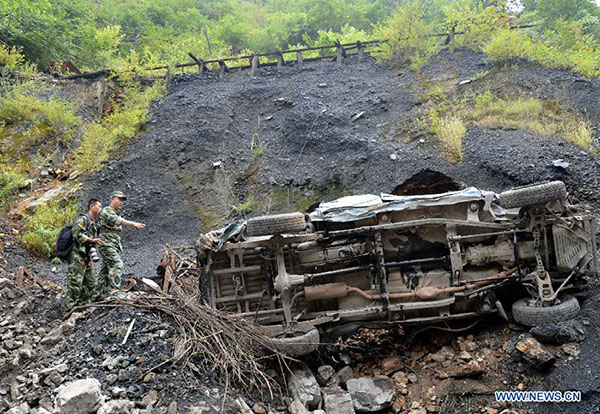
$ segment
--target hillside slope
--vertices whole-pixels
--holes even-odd
[[[497,191],[513,186],[542,180],[560,179],[565,181],[571,193],[598,206],[598,164],[594,157],[571,143],[517,129],[493,129],[476,126],[468,127],[463,143],[463,159],[453,164],[444,157],[439,143],[421,120],[428,103],[427,94],[432,85],[442,85],[448,95],[475,95],[487,89],[502,96],[531,97],[554,103],[588,117],[593,127],[600,123],[600,81],[591,81],[566,71],[546,69],[523,62],[504,69],[486,63],[484,55],[463,50],[453,55],[443,51],[417,75],[411,71],[400,72],[372,61],[360,63],[350,60],[340,67],[328,62],[306,66],[300,73],[293,65],[278,71],[272,68],[260,68],[255,78],[247,72],[227,74],[223,81],[212,75],[185,75],[175,78],[168,95],[152,106],[152,119],[137,140],[124,150],[126,155],[89,179],[85,185],[85,195],[105,197],[115,189],[124,190],[129,197],[124,214],[149,225],[145,232],[127,232],[125,239],[126,274],[139,276],[152,272],[165,242],[174,246],[195,239],[200,232],[211,230],[239,211],[253,215],[306,209],[312,202],[347,194],[388,192],[418,171],[428,168],[440,171],[463,183]],[[571,164],[566,169],[552,166],[558,158]],[[459,81],[477,79],[460,87]]]

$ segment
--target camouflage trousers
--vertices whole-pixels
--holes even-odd
[[[76,306],[90,303],[97,297],[96,283],[94,278],[93,269],[89,259],[86,255],[74,250],[69,254],[69,260],[67,276],[67,292],[65,298],[65,310],[69,311]]]
[[[123,267],[123,263],[120,256],[119,249],[111,245],[103,245],[98,249],[102,258],[102,264],[98,276],[98,291],[105,295],[112,290],[117,290],[121,288],[121,278]]]

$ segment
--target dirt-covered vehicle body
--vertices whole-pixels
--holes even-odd
[[[521,301],[518,309],[513,308],[524,323],[532,324],[555,318],[569,318],[579,307],[558,294],[579,282],[583,274],[596,274],[595,218],[582,207],[569,205],[563,182],[550,182],[514,189],[498,194],[473,188],[440,194],[412,196],[352,196],[325,203],[306,216],[299,213],[254,218],[205,235],[198,240],[197,247],[201,273],[201,292],[208,303],[217,308],[238,313],[267,327],[272,336],[306,332],[317,326],[321,332],[348,333],[360,326],[385,327],[400,323],[423,323],[477,316],[494,312],[505,313],[495,295],[498,288],[518,283],[526,287],[531,297]]]

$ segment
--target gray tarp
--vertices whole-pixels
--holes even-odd
[[[494,203],[495,193],[478,189],[473,186],[463,190],[438,194],[407,196],[397,196],[388,194],[374,195],[361,195],[344,197],[330,202],[323,202],[310,215],[311,221],[348,222],[373,217],[378,213],[407,210],[437,205],[449,205],[472,201],[486,200],[484,210],[491,211],[493,215],[500,216],[504,214],[504,210]]]

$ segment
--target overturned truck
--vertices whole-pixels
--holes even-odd
[[[213,307],[242,315],[263,325],[272,337],[294,355],[308,353],[316,347],[323,334],[345,335],[360,327],[382,328],[398,324],[429,323],[473,317],[496,312],[506,318],[506,314],[497,296],[498,290],[508,291],[516,300],[512,306],[512,315],[517,322],[528,325],[571,319],[579,310],[577,299],[565,293],[584,284],[584,275],[596,275],[596,220],[584,207],[568,203],[564,182],[555,181],[515,188],[498,194],[473,188],[437,194],[405,196],[383,195],[352,196],[321,204],[309,214],[293,213],[252,218],[203,235],[196,243],[200,276],[200,291],[204,300]]]

